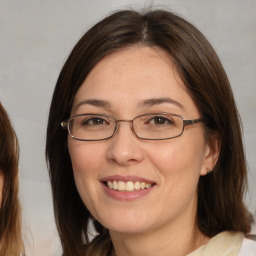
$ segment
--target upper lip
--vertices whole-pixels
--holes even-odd
[[[99,180],[102,182],[113,181],[121,181],[126,182],[130,181],[137,182],[135,181],[143,182],[151,184],[157,183],[151,180],[147,179],[137,176],[127,175],[129,176],[115,175],[110,175],[112,176],[107,176]]]

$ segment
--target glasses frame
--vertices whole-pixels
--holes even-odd
[[[203,118],[193,119],[188,120],[183,118],[181,115],[177,115],[177,114],[162,112],[164,113],[152,113],[144,114],[137,116],[134,118],[129,120],[125,119],[117,119],[114,117],[109,115],[103,114],[88,113],[71,116],[70,118],[66,120],[61,122],[61,126],[63,129],[67,129],[70,136],[73,139],[81,141],[101,141],[109,139],[113,137],[117,131],[119,126],[118,127],[118,123],[123,122],[127,122],[131,123],[131,127],[132,131],[137,138],[145,140],[166,140],[175,138],[179,137],[183,134],[185,126],[187,126],[195,124],[201,122],[203,122]],[[169,115],[176,116],[181,118],[183,122],[183,127],[181,132],[179,135],[172,137],[162,138],[158,139],[154,139],[144,138],[137,135],[134,129],[134,128],[133,124],[134,120],[142,116],[146,116],[148,115]],[[98,116],[107,117],[111,118],[115,120],[115,127],[112,135],[106,138],[100,139],[80,139],[73,136],[70,131],[69,125],[70,121],[76,117],[81,116],[85,116],[87,115]]]

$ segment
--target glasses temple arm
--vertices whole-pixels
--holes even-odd
[[[184,125],[188,126],[189,125],[195,124],[201,122],[203,122],[203,120],[201,117],[200,119],[186,120],[182,120],[184,121]]]

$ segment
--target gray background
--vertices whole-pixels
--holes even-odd
[[[244,140],[249,170],[249,192],[246,198],[247,204],[251,211],[255,213],[256,207],[256,120],[255,116],[256,106],[256,28],[256,0],[208,0],[184,0],[154,1],[96,0],[92,1],[72,0],[46,0],[42,1],[28,0],[0,0],[0,99],[8,111],[18,135],[21,150],[20,159],[21,196],[23,208],[24,222],[24,230],[29,255],[43,256],[60,255],[60,247],[54,223],[48,175],[46,167],[44,153],[47,118],[51,97],[59,72],[65,60],[75,43],[90,26],[113,10],[122,8],[127,6],[137,8],[147,7],[151,5],[161,7],[166,6],[192,22],[204,33],[213,45],[220,57],[230,79],[244,126]]]

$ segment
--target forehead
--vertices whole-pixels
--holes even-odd
[[[159,98],[168,97],[173,98],[177,101],[188,101],[190,105],[193,104],[191,97],[186,91],[184,86],[169,55],[161,49],[143,46],[134,46],[132,47],[126,48],[111,54],[102,59],[91,71],[79,89],[75,98],[74,105],[85,99],[101,99],[109,101],[110,103],[122,105],[122,103],[131,104],[135,104],[139,101],[155,98]]]
[[[175,76],[175,80],[182,84],[170,57],[166,52],[161,49],[157,47],[152,48],[152,47],[137,45],[136,46],[128,47],[108,55],[99,62],[96,65],[92,70],[87,77],[85,81],[87,84],[95,80],[99,80],[109,78],[113,78],[125,76],[124,78],[127,82],[127,80],[144,80],[159,79],[164,73],[170,77]],[[124,81],[120,81],[119,86],[123,84]]]

